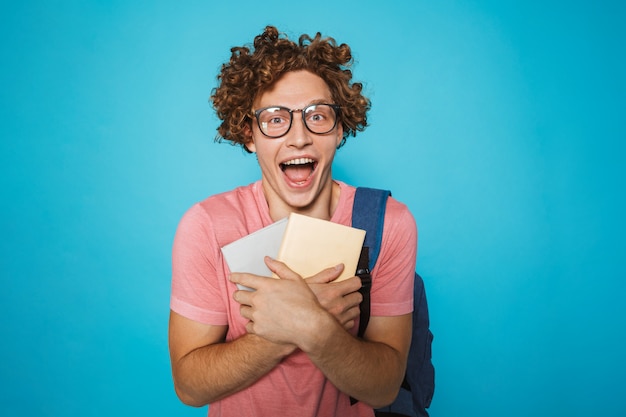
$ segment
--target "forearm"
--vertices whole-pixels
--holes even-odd
[[[173,369],[176,392],[182,402],[194,406],[202,406],[220,400],[249,386],[268,373],[286,356],[295,349],[287,345],[278,345],[257,336],[248,334],[232,342],[211,344],[194,350],[178,360]]]
[[[411,335],[411,314],[392,317],[371,317],[363,340],[358,339],[345,330],[341,321],[321,304],[306,282],[282,263],[266,259],[267,266],[282,279],[270,280],[247,274],[234,274],[230,277],[236,283],[254,288],[256,292],[236,291],[233,297],[241,304],[240,313],[249,321],[246,327],[248,333],[258,335],[267,340],[296,346],[306,353],[312,361],[339,390],[374,407],[379,407],[392,402],[401,384],[405,371]]]
[[[303,347],[312,361],[339,390],[362,402],[377,408],[387,405],[393,401],[396,397],[404,376],[406,367],[406,354],[385,343],[359,339],[353,336],[335,324],[330,328],[331,320],[324,325],[328,329],[321,337],[314,339],[312,345]]]

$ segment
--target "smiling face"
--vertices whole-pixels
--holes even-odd
[[[343,133],[340,123],[327,134],[316,134],[309,131],[305,126],[300,112],[294,112],[292,126],[288,133],[280,138],[270,139],[261,132],[255,119],[252,124],[251,139],[245,146],[252,152],[256,152],[262,175],[263,189],[270,208],[270,214],[274,220],[284,217],[292,211],[316,217],[330,219],[338,198],[338,187],[333,186],[331,168],[336,150],[342,139]],[[269,89],[255,99],[253,109],[258,109],[271,106],[283,106],[290,109],[301,109],[309,105],[324,103],[333,104],[330,90],[323,79],[309,71],[295,71],[286,73]]]

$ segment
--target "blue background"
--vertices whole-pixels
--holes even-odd
[[[352,46],[356,60],[355,75],[372,99],[371,126],[341,149],[335,163],[335,177],[354,184],[389,188],[414,211],[420,230],[418,269],[426,280],[432,318],[437,385],[431,416],[625,416],[626,349],[624,180],[626,65],[626,7],[619,1],[288,2],[47,1],[4,2],[0,9],[1,67],[0,183],[2,198],[0,357],[0,414],[6,416],[205,415],[207,410],[180,405],[172,388],[167,343],[171,242],[179,219],[191,203],[260,177],[255,159],[230,146],[213,143],[217,121],[207,100],[222,62],[229,58],[229,47],[250,42],[270,22],[292,36],[320,31]]]

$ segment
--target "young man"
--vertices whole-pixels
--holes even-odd
[[[255,40],[253,48],[233,47],[230,62],[224,64],[211,99],[222,122],[218,135],[256,154],[262,172],[260,181],[209,198],[193,206],[180,221],[173,248],[173,274],[169,336],[173,376],[177,394],[184,403],[196,406],[210,404],[209,416],[373,416],[373,409],[393,402],[403,379],[411,334],[412,291],[417,237],[414,219],[404,204],[388,199],[381,252],[372,274],[371,319],[363,338],[357,338],[361,284],[358,276],[336,283],[332,281],[341,273],[343,265],[321,270],[313,277],[301,277],[279,261],[267,258],[265,263],[280,279],[230,272],[219,249],[294,212],[350,226],[355,188],[332,179],[332,163],[336,151],[348,137],[365,128],[370,103],[361,93],[361,84],[352,82],[350,48],[344,44],[338,46],[332,38],[301,36],[298,44],[279,34],[275,27],[268,26]],[[241,284],[256,291],[239,291],[236,284]],[[359,400],[353,406],[349,398]]]

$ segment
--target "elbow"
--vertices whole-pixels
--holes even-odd
[[[208,404],[208,402],[202,399],[197,396],[193,395],[193,393],[185,389],[175,382],[174,386],[176,394],[179,399],[183,404],[194,407],[202,407]]]
[[[378,390],[375,397],[370,398],[370,401],[365,401],[368,405],[375,409],[379,409],[388,406],[394,402],[397,398],[400,393],[402,382],[404,378],[404,374],[402,374],[402,378],[387,385],[385,390]]]
[[[399,390],[398,390],[394,392],[390,392],[389,394],[381,396],[374,402],[369,404],[372,408],[377,409],[379,409],[388,406],[394,402],[397,397],[399,393]]]

